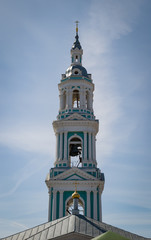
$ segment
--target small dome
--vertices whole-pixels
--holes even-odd
[[[73,200],[74,198],[78,198],[79,200],[80,196],[80,195],[76,190],[72,195]]]
[[[65,75],[66,73],[66,77],[68,77],[72,75],[81,75],[88,78],[87,70],[82,66],[80,65],[74,65],[72,66],[71,66],[67,69]]]

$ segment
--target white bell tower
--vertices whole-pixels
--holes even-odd
[[[48,220],[50,221],[64,216],[72,212],[70,209],[73,205],[72,193],[74,192],[75,184],[76,183],[80,196],[79,201],[81,212],[84,215],[95,219],[101,222],[102,218],[101,196],[104,186],[104,174],[97,168],[96,153],[96,137],[99,126],[99,121],[95,119],[93,108],[93,100],[94,84],[90,74],[88,74],[86,69],[82,65],[82,59],[83,51],[79,41],[78,30],[78,22],[76,22],[76,32],[75,41],[71,49],[71,65],[62,76],[61,81],[58,85],[60,101],[60,107],[58,116],[56,121],[53,122],[53,126],[56,137],[56,158],[54,164],[54,168],[51,168],[49,174],[47,175],[46,182],[49,192],[49,205]]]

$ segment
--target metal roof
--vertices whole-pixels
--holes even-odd
[[[117,228],[102,222],[96,221],[90,218],[86,217],[82,215],[69,215],[62,218],[46,223],[40,225],[8,237],[2,238],[4,240],[39,240],[60,239],[68,239],[68,236],[75,236],[75,237],[71,239],[91,239],[104,233],[108,231],[114,232],[119,234],[122,236],[127,238],[131,240],[143,240],[148,239],[128,232]]]

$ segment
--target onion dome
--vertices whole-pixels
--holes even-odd
[[[68,77],[72,75],[78,75],[76,76],[80,75],[88,78],[87,70],[82,66],[80,65],[72,65],[67,69],[65,75],[66,73],[66,77]]]
[[[73,199],[78,198],[79,199],[80,198],[80,194],[76,191],[72,194],[72,197]]]

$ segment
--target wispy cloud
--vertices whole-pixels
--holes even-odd
[[[42,169],[50,164],[50,159],[48,158],[46,159],[33,159],[28,162],[24,167],[15,172],[14,179],[14,186],[6,192],[0,194],[0,198],[8,197],[9,196],[15,193],[22,183],[24,182],[37,173],[41,171],[42,171]],[[12,177],[13,179],[13,176]]]
[[[137,1],[137,4],[131,1],[123,1],[115,0],[113,5],[113,1],[93,1],[89,14],[90,17],[84,27],[86,30],[82,29],[82,41],[84,44],[84,52],[87,57],[84,61],[84,65],[93,73],[94,82],[96,86],[95,95],[95,103],[94,107],[96,116],[100,119],[100,131],[98,137],[99,142],[101,147],[98,150],[98,154],[103,156],[110,155],[121,140],[124,136],[125,140],[129,139],[130,135],[136,128],[136,121],[129,120],[124,110],[123,103],[128,100],[126,99],[128,94],[126,91],[124,95],[119,91],[118,82],[118,74],[113,70],[114,62],[113,56],[110,52],[112,49],[112,45],[114,41],[121,38],[126,35],[130,34],[133,30],[133,27],[139,14],[140,8],[142,1]],[[131,89],[134,87],[133,84]]]

